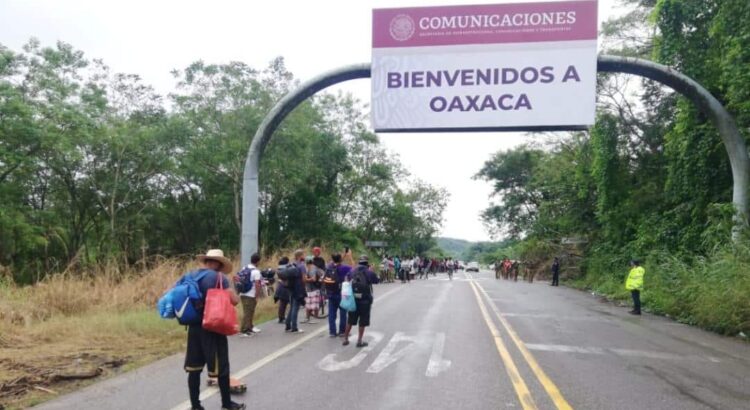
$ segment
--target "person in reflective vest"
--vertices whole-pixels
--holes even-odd
[[[628,313],[636,315],[641,315],[640,293],[643,288],[643,279],[645,272],[644,268],[640,266],[640,262],[637,260],[631,260],[630,264],[631,268],[625,283],[626,289],[631,291],[631,295],[634,303],[634,309]]]

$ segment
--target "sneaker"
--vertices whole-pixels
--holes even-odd
[[[193,406],[192,405],[191,410],[205,410],[205,409],[202,405],[198,405],[197,406]]]
[[[228,407],[222,407],[222,410],[241,410],[246,409],[246,407],[244,403],[237,403],[232,401]]]
[[[240,334],[240,337],[245,338],[251,337],[253,336],[253,332],[249,331],[245,331]]]
[[[304,333],[304,330],[300,329],[294,329],[289,332],[293,333]]]
[[[261,331],[261,329],[256,327],[253,327],[252,330],[253,333],[260,333]]]
[[[329,338],[335,338],[339,336],[336,334],[329,334]]]
[[[303,323],[312,324],[317,324],[318,322],[311,319],[309,320]]]
[[[285,319],[279,319],[277,323],[281,324],[285,324]]]
[[[310,319],[308,318],[305,319],[300,321],[301,324],[309,323],[310,321]]]

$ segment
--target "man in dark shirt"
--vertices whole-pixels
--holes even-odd
[[[363,339],[365,328],[370,325],[370,318],[371,306],[374,300],[373,296],[372,285],[378,283],[378,278],[376,274],[369,269],[369,262],[367,256],[362,256],[359,261],[357,268],[347,275],[347,281],[352,282],[356,306],[355,312],[349,312],[343,345],[345,346],[349,344],[349,336],[352,326],[358,324],[359,326],[357,347],[364,347],[368,345]],[[364,288],[359,290],[354,288],[356,282],[363,281]]]
[[[193,410],[202,410],[203,408],[200,402],[200,375],[204,366],[207,367],[209,377],[217,377],[222,403],[222,409],[232,410],[245,409],[245,405],[232,402],[230,396],[230,373],[227,336],[205,330],[200,324],[188,325],[187,347],[184,368],[188,374],[188,383],[191,405]],[[202,255],[198,255],[197,259],[201,266],[201,270],[206,270],[207,274],[198,282],[204,307],[208,290],[217,287],[220,279],[224,289],[230,293],[230,300],[233,305],[237,305],[240,300],[229,281],[221,272],[228,273],[232,272],[232,262],[225,257],[221,249],[213,249]],[[200,314],[202,319],[203,311],[201,307]]]
[[[555,256],[552,266],[551,271],[552,269],[552,286],[559,286],[559,276],[560,266],[559,259]]]
[[[278,323],[282,324],[286,324],[286,311],[291,299],[291,292],[288,281],[279,280],[274,297],[275,301],[278,301],[279,305],[278,312]],[[280,272],[285,269],[289,263],[289,258],[285,256],[279,259],[278,270]]]
[[[351,266],[342,263],[342,256],[338,253],[331,256],[333,261],[326,269],[326,275],[323,281],[325,286],[329,309],[328,313],[329,333],[329,337],[344,336],[347,322],[347,313],[345,309],[340,308],[341,298],[341,286],[352,269]],[[340,318],[337,334],[336,319],[337,312]]]
[[[295,277],[288,280],[288,286],[290,293],[290,309],[289,314],[286,319],[286,331],[293,333],[303,333],[304,331],[298,328],[298,314],[300,307],[305,301],[306,293],[303,280],[307,273],[304,251],[299,249],[294,252],[294,264],[298,270],[298,276]]]

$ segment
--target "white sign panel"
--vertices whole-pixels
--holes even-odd
[[[421,131],[581,129],[594,123],[595,113],[597,2],[590,0],[581,1],[392,9],[373,10],[372,107],[373,128],[378,132]]]

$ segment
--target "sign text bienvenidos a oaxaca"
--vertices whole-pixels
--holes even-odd
[[[528,130],[562,130],[581,129],[593,124],[595,116],[595,102],[597,35],[597,2],[593,0],[555,2],[387,9],[373,9],[372,104],[372,120],[375,131]]]

